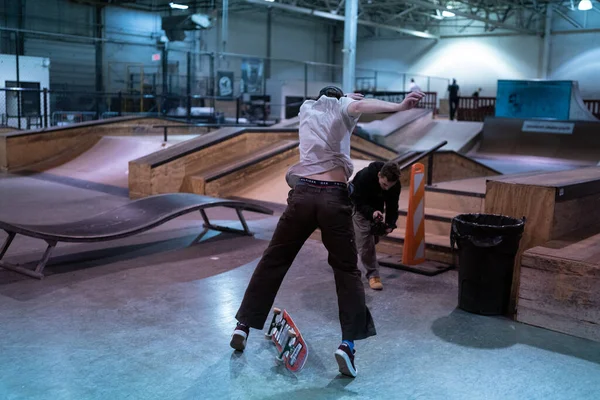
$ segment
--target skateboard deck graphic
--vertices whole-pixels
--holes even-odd
[[[304,366],[306,362],[308,354],[308,348],[298,328],[287,311],[274,308],[274,314],[268,330],[265,334],[266,338],[271,340],[275,345],[278,352],[277,360],[284,362],[286,368],[292,372],[299,372]]]

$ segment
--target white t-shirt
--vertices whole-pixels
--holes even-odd
[[[339,99],[325,96],[321,96],[318,100],[306,100],[300,108],[299,118],[300,162],[292,166],[288,171],[286,178],[289,185],[293,188],[297,180],[294,177],[303,177],[326,172],[339,167],[343,168],[348,180],[353,174],[353,165],[350,155],[350,138],[360,116],[351,116],[348,112],[348,106],[356,100],[346,97]]]
[[[416,82],[411,82],[409,86],[409,91],[421,91],[421,89],[418,84],[414,83]]]

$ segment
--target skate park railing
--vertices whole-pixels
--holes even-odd
[[[69,242],[86,243],[108,241],[128,237],[149,230],[175,218],[199,210],[204,222],[203,230],[193,243],[197,243],[209,230],[253,236],[241,211],[246,211],[269,215],[273,215],[275,211],[262,206],[242,201],[222,199],[186,193],[173,193],[146,197],[78,221],[48,225],[29,225],[0,221],[0,227],[9,235],[0,249],[0,268],[11,270],[41,280],[44,276],[43,272],[53,250],[58,242]],[[1,261],[17,234],[47,241],[47,247],[41,259],[34,269]],[[207,208],[223,207],[235,209],[243,229],[215,225],[211,223],[205,211]]]
[[[484,121],[487,116],[495,116],[496,97],[461,97],[459,100],[459,104],[457,114],[457,120],[462,121],[469,121],[480,122]]]
[[[432,154],[444,146],[449,142],[443,141],[426,151],[412,153],[407,156],[401,156],[391,161],[402,163],[400,166],[400,170],[404,170],[406,168],[410,166],[419,160]],[[431,185],[433,179],[434,157],[428,157],[427,176],[427,185]],[[407,157],[410,157],[408,160],[407,161]],[[410,156],[413,154],[414,154],[411,158]]]
[[[495,116],[496,104],[496,97],[461,97],[459,100],[459,105],[457,113],[457,120],[462,121],[466,121],[483,122],[487,116]],[[583,100],[583,102],[587,108],[595,117],[600,119],[600,100]]]
[[[207,128],[207,133],[211,131],[211,129],[219,129],[229,127],[241,128],[252,127],[259,127],[263,125],[257,124],[236,124],[223,123],[221,124],[217,123],[214,124],[193,124],[171,125],[154,125],[153,128],[158,129],[163,129],[163,137],[165,142],[169,141],[168,140],[168,130],[171,129],[196,127]]]

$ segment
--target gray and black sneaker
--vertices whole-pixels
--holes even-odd
[[[247,338],[249,334],[249,327],[238,322],[236,327],[232,335],[230,345],[232,348],[238,351],[242,351],[246,348]]]
[[[346,343],[342,343],[338,348],[335,353],[335,357],[339,367],[339,372],[343,374],[355,378],[357,375],[357,370],[354,364],[354,355],[356,351],[351,349]]]

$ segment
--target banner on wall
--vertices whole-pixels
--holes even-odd
[[[233,97],[234,89],[233,91],[234,83],[234,73],[229,71],[217,71],[217,79],[218,85],[217,96],[222,97]]]
[[[561,120],[569,120],[570,105],[572,81],[564,81],[526,80],[498,80],[498,86],[496,102],[496,117],[529,119],[537,118]]]
[[[241,93],[263,93],[264,66],[262,59],[243,59],[241,66]]]

